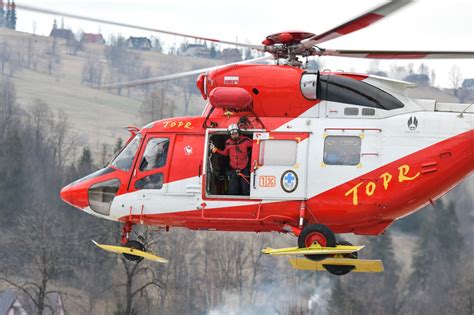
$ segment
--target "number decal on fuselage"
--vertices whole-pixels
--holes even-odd
[[[259,179],[259,186],[262,187],[275,187],[276,185],[276,177],[274,176],[260,176]]]

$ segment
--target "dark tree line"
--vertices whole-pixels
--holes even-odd
[[[8,1],[6,5],[6,12],[5,9],[5,5],[3,1],[4,0],[0,0],[0,28],[6,28],[14,30],[16,29],[17,16],[16,13],[16,5],[14,0],[11,1],[9,0]]]

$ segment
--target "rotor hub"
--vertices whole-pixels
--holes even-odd
[[[277,59],[286,59],[288,65],[296,67],[302,67],[303,63],[298,58],[299,56],[306,57],[311,56],[315,50],[314,47],[305,45],[301,41],[315,37],[316,35],[312,33],[299,31],[286,31],[267,36],[265,40],[261,43],[265,46],[265,51],[271,53]]]
[[[307,32],[299,31],[286,31],[267,36],[266,38],[262,43],[263,45],[268,46],[272,46],[276,44],[289,45],[295,45],[301,43],[301,41],[315,36],[315,34]]]

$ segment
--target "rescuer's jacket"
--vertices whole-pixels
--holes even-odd
[[[220,150],[216,148],[215,152],[219,154],[224,156],[228,156],[230,160],[230,168],[237,170],[244,170],[247,166],[249,161],[248,152],[252,147],[252,140],[245,136],[241,135],[235,140],[230,138],[226,140],[225,146],[225,150]]]

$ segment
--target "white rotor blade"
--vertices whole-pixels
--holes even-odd
[[[319,35],[316,35],[301,42],[305,47],[310,47],[335,38],[357,31],[370,25],[395,12],[413,1],[414,0],[394,0],[377,7],[366,13],[358,16],[347,22]]]
[[[139,80],[138,80],[113,84],[103,85],[99,88],[104,89],[110,89],[128,87],[133,87],[143,85],[151,84],[160,82],[172,80],[194,75],[199,74],[218,69],[229,66],[241,64],[246,64],[266,60],[273,59],[273,56],[266,56],[253,59],[227,64],[206,68],[194,70],[178,73]]]
[[[357,58],[380,59],[451,59],[474,58],[474,52],[470,51],[405,51],[361,50],[349,50],[327,49],[323,49],[315,52],[314,55],[319,56],[327,56],[348,57]]]
[[[46,14],[57,15],[65,17],[83,20],[111,25],[142,30],[167,34],[208,41],[217,43],[226,44],[254,49],[261,51],[264,51],[264,46],[260,45],[255,45],[229,41],[221,40],[198,36],[176,32],[159,29],[148,27],[134,25],[121,22],[117,22],[108,20],[90,17],[54,10],[46,9],[38,7],[26,5],[18,4],[17,3],[16,8],[28,11],[36,12]]]

